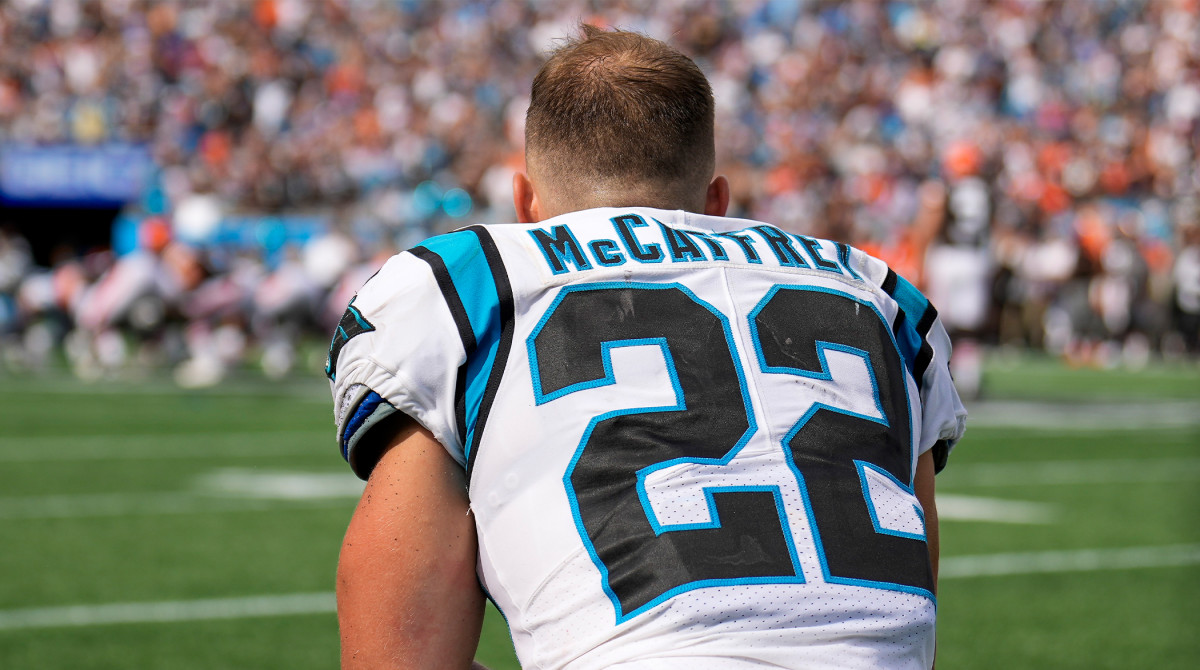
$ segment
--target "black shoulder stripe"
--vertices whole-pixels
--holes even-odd
[[[456,382],[454,400],[454,407],[456,422],[456,427],[461,442],[467,434],[466,415],[467,364],[465,361],[459,368],[456,377]]]
[[[932,304],[929,304],[918,322],[916,326],[917,333],[923,338],[927,335],[938,315],[937,311]]]
[[[923,379],[924,374],[932,360],[933,354],[932,346],[928,342],[927,336],[937,317],[937,312],[933,305],[929,304],[916,326],[916,331],[922,339],[922,344],[915,362],[915,378],[919,381]]]
[[[905,339],[902,333],[906,322],[906,313],[902,310],[897,310],[895,320],[893,321],[892,328],[893,335],[897,342],[903,342]]]
[[[889,268],[886,276],[881,286],[885,293],[894,298],[894,294],[898,283],[898,277],[894,270]]]
[[[922,340],[922,344],[914,362],[914,377],[920,386],[926,371],[932,360],[933,352],[931,345],[926,341]]]
[[[914,329],[922,342],[913,362],[913,375],[919,385],[933,357],[933,350],[926,337],[937,316],[936,309],[929,303]],[[890,267],[881,287],[886,293],[894,298],[898,282],[898,275]],[[907,320],[907,316],[904,310],[900,309],[893,324],[893,332],[899,341],[901,332]]]
[[[477,225],[464,229],[473,232],[478,238],[494,280],[499,306],[499,315],[501,323],[501,334],[492,368],[480,404],[476,421],[472,443],[469,447],[467,467],[468,482],[478,451],[478,447],[484,433],[489,415],[500,385],[510,352],[514,333],[514,317],[515,309],[513,291],[501,256],[497,246],[485,227]]]
[[[465,351],[468,356],[475,350],[477,343],[466,310],[442,258],[436,253],[424,247],[417,246],[410,249],[410,253],[424,261],[431,266],[435,278],[455,322]]]

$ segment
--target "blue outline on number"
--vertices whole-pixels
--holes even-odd
[[[868,360],[867,368],[875,388],[875,402],[885,420],[878,419],[821,403],[814,403],[810,408],[785,435],[781,445],[787,462],[799,482],[805,508],[825,582],[829,583],[858,586],[911,593],[929,598],[936,603],[936,596],[928,590],[895,583],[836,577],[830,574],[816,518],[810,502],[806,480],[793,460],[790,445],[792,440],[818,410],[823,407],[831,411],[889,425],[882,407],[877,382]],[[774,285],[748,315],[751,338],[761,368],[767,373],[786,374],[825,380],[832,380],[824,355],[825,348],[867,354],[852,347],[818,342],[818,354],[824,372],[814,373],[793,368],[767,367],[762,349],[755,318],[779,291],[784,290],[819,292],[842,296],[872,309],[884,326],[894,347],[900,351],[889,324],[875,305],[868,301],[839,290],[816,286],[788,285]],[[910,460],[912,449],[916,448],[915,426],[910,416]],[[910,407],[908,400],[908,386],[905,382],[905,408]],[[868,495],[867,504],[870,509],[871,503]]]
[[[541,405],[577,391],[611,385],[616,383],[611,361],[611,351],[616,348],[636,346],[659,346],[666,362],[666,367],[674,389],[677,400],[676,406],[645,409],[685,409],[682,391],[673,359],[665,337],[607,341],[601,343],[601,356],[605,373],[604,378],[579,382],[547,394],[542,392],[540,376],[532,375],[536,405]],[[536,365],[536,352],[533,346],[533,335],[529,341],[531,367]],[[541,331],[542,323],[534,330],[534,336]]]
[[[781,524],[797,574],[791,576],[701,580],[686,583],[667,591],[629,613],[623,612],[619,599],[610,587],[607,568],[596,552],[583,523],[570,477],[596,426],[603,421],[616,416],[687,409],[674,364],[664,338],[645,338],[602,343],[606,377],[602,379],[581,382],[546,395],[541,388],[534,341],[548,320],[568,293],[576,291],[627,288],[658,290],[676,288],[718,317],[722,325],[742,395],[748,426],[742,437],[722,459],[673,459],[644,468],[638,472],[638,494],[648,519],[657,534],[686,528],[659,526],[644,494],[644,477],[652,471],[680,463],[692,463],[724,465],[731,461],[757,431],[757,424],[737,346],[728,317],[680,283],[657,284],[630,282],[601,282],[563,287],[527,339],[535,401],[540,405],[576,391],[615,383],[611,366],[610,351],[616,346],[657,344],[662,347],[677,396],[677,404],[671,407],[633,408],[610,411],[593,418],[586,429],[562,478],[577,531],[593,563],[599,571],[603,588],[614,608],[616,625],[626,621],[682,593],[701,588],[722,586],[785,583],[805,583],[787,516],[782,507],[781,494],[776,486],[754,487],[705,487],[711,511],[719,524],[710,490],[769,490],[774,493]]]
[[[905,485],[888,472],[866,461],[854,459],[859,474],[859,478],[863,493],[876,533],[900,537],[928,541],[925,533],[918,534],[884,528],[880,524],[874,503],[871,497],[865,471],[867,469],[886,477],[908,494],[915,496],[914,489]],[[913,504],[914,509],[921,521],[923,530],[925,521],[924,514],[919,504]]]
[[[868,352],[851,346],[821,341],[816,342],[818,358],[823,371],[813,372],[791,367],[777,367],[768,365],[763,352],[756,322],[756,317],[781,289],[788,290],[802,290],[840,295],[870,307],[874,306],[851,295],[840,291],[818,287],[801,287],[776,285],[769,290],[766,295],[747,316],[751,338],[760,367],[764,372],[774,374],[783,374],[826,381],[834,381],[826,357],[826,351],[832,350],[859,356],[866,362],[866,369],[872,385],[875,407],[880,417],[874,417],[821,403],[815,403],[796,426],[803,426],[816,410],[823,407],[839,413],[864,419],[886,426],[890,426],[883,408],[877,380],[870,362]],[[790,441],[790,437],[784,441],[784,446]],[[791,450],[785,446],[785,452]]]
[[[768,485],[705,486],[701,488],[706,500],[710,521],[704,522],[673,524],[660,524],[650,504],[645,486],[645,476],[651,472],[663,469],[659,463],[638,471],[638,494],[656,536],[668,532],[688,530],[705,530],[721,528],[722,524],[715,504],[714,493],[723,492],[747,491],[752,492],[773,492],[779,514],[784,514],[781,491],[778,486]],[[793,565],[798,567],[798,560],[793,550]],[[694,463],[699,459],[689,461],[676,458],[676,462],[680,461]]]

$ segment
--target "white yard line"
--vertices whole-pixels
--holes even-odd
[[[1196,565],[1200,563],[1200,544],[1104,549],[1092,549],[945,557],[939,563],[939,579],[1047,573],[1078,572]]]
[[[320,447],[337,458],[334,430],[324,431],[294,431],[211,433],[176,433],[132,435],[37,436],[18,438],[0,437],[0,462],[45,462],[204,458],[208,457],[233,458],[320,453]]]
[[[936,497],[936,505],[939,518],[943,520],[968,521],[1025,524],[1045,524],[1054,522],[1058,518],[1057,507],[1051,504],[939,493]]]
[[[286,500],[300,500],[334,498],[359,498],[366,484],[348,471],[329,473],[312,473],[288,471],[277,471],[225,468],[203,475],[195,482],[199,490],[216,495],[247,498]]]
[[[320,592],[264,596],[156,602],[124,603],[21,609],[0,611],[0,631],[27,629],[137,623],[159,623],[333,613],[336,607],[335,596],[333,592]]]
[[[274,509],[282,509],[298,503],[309,506],[341,505],[360,496],[365,484],[348,471],[322,473],[228,468],[215,470],[194,478],[192,490],[131,493],[72,494],[57,495],[0,497],[0,520],[55,519],[158,515]]]
[[[180,492],[161,492],[157,493],[38,496],[0,498],[0,520],[70,519],[129,516],[149,516],[183,514],[236,512],[266,510],[284,510],[301,507],[316,507],[345,506],[351,495],[296,498],[237,497]]]
[[[46,628],[139,623],[161,623],[334,613],[336,606],[334,592],[319,592],[264,596],[155,602],[120,603],[0,610],[0,631]],[[1054,572],[1061,573],[1200,565],[1200,544],[1183,545],[1000,554],[943,558],[940,565],[940,579],[950,579],[990,576],[1007,576]]]
[[[1146,458],[1139,459],[1072,460],[1013,463],[951,464],[939,478],[939,483],[951,486],[1003,486],[1183,482],[1200,480],[1200,458]]]
[[[983,401],[971,403],[968,407],[968,427],[1009,428],[1028,428],[1064,431],[1099,431],[1179,428],[1200,426],[1200,403],[1192,400],[1162,400],[1149,402],[1113,402],[1109,401],[1065,402]]]

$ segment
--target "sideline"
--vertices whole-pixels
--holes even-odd
[[[300,615],[331,614],[337,610],[334,592],[319,592],[264,596],[156,602],[126,603],[0,610],[0,631],[138,623],[160,623]],[[1200,543],[1113,549],[1094,549],[947,557],[942,559],[939,572],[941,579],[1004,576],[1057,572],[1062,573],[1200,565]]]

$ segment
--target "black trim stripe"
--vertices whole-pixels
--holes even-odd
[[[933,350],[926,337],[937,317],[937,310],[930,303],[915,327],[918,334],[922,340],[922,345],[914,363],[914,374],[919,383],[923,380],[926,371],[933,358]]]
[[[501,335],[488,381],[478,410],[472,443],[469,447],[467,470],[468,483],[478,452],[478,448],[485,430],[490,411],[495,400],[511,349],[515,326],[514,320],[515,308],[513,292],[500,252],[489,232],[483,226],[475,225],[464,229],[472,232],[477,236],[495,283],[499,306],[499,315],[501,322]]]
[[[456,377],[456,383],[454,401],[454,407],[456,423],[456,428],[458,432],[460,442],[464,441],[467,434],[466,415],[466,398],[465,393],[467,386],[467,364],[465,363],[459,367]]]
[[[889,268],[886,276],[881,285],[882,290],[888,295],[894,298],[894,294],[898,281],[898,276],[895,271]]]
[[[937,317],[937,312],[932,304],[928,304],[921,317],[915,325],[915,331],[921,340],[921,344],[914,362],[913,375],[924,392],[923,379],[933,356],[933,350],[926,337]],[[898,282],[898,274],[890,268],[881,286],[885,293],[894,298]],[[906,314],[902,308],[897,310],[897,317],[893,325],[893,333],[898,335],[902,326],[907,320]]]
[[[932,304],[929,304],[916,326],[918,334],[923,338],[927,335],[938,315],[937,311]]]
[[[464,350],[468,359],[477,347],[477,342],[464,306],[443,259],[436,253],[424,247],[417,246],[409,250],[413,255],[430,265],[439,288],[455,322]],[[465,397],[467,364],[465,359],[457,373],[454,401],[454,406],[456,425],[460,439],[467,434]]]
[[[914,362],[914,376],[923,392],[924,389],[923,379],[934,354],[932,348],[927,341],[922,340],[922,345]]]
[[[902,334],[907,318],[905,313],[902,309],[898,309],[896,316],[892,325],[892,330],[893,336],[897,343],[906,341]]]

